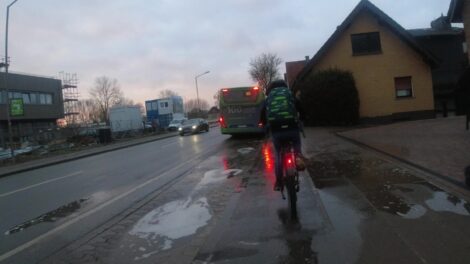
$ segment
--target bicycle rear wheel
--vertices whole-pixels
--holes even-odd
[[[288,196],[288,202],[291,219],[296,219],[297,217],[297,208],[296,204],[297,200],[297,192],[295,186],[295,173],[296,173],[294,169],[287,169],[286,172],[285,186],[287,190]]]

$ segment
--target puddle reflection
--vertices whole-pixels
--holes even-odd
[[[198,229],[206,225],[212,216],[209,210],[209,206],[207,198],[203,197],[193,201],[191,198],[187,200],[179,200],[170,202],[153,210],[140,219],[129,232],[129,234],[147,240],[152,244],[158,244],[160,250],[166,250],[171,248],[174,240],[195,234]]]
[[[290,217],[289,211],[285,209],[281,209],[277,211],[278,217],[282,224],[282,230],[281,237],[283,237],[285,241],[286,245],[288,249],[288,254],[280,257],[281,263],[318,263],[317,253],[312,250],[312,243],[314,232],[310,230],[303,229],[301,224],[298,219],[294,220]]]
[[[441,191],[433,192],[433,198],[426,200],[425,202],[428,207],[434,211],[439,212],[449,212],[465,216],[470,216],[470,204],[462,200],[457,197]]]
[[[372,157],[363,157],[357,153],[345,151],[340,151],[333,153],[328,153],[316,156],[314,160],[309,163],[309,170],[318,189],[327,188],[336,188],[342,185],[352,184],[359,188],[366,196],[372,205],[378,210],[402,217],[406,219],[417,219],[424,216],[430,210],[437,212],[448,212],[470,217],[470,204],[450,194],[414,175],[408,170],[398,167],[391,163]]]

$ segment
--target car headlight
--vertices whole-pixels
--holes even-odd
[[[179,126],[178,131],[182,131],[182,127],[180,127]]]
[[[196,129],[197,128],[194,124],[194,126],[192,126],[192,129]]]

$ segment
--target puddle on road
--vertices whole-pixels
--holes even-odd
[[[470,204],[462,200],[457,197],[442,191],[438,191],[433,193],[433,198],[426,200],[425,202],[428,207],[434,211],[439,212],[449,212],[465,216],[470,216]]]
[[[138,249],[132,249],[136,254],[135,261],[147,258],[162,251],[168,250],[172,249],[176,240],[191,236],[197,233],[199,229],[207,225],[213,217],[208,200],[205,196],[201,198],[201,195],[205,194],[204,189],[207,188],[215,189],[214,186],[238,175],[244,171],[240,169],[211,169],[204,172],[203,176],[190,192],[187,194],[188,198],[169,202],[151,211],[141,218],[131,229],[128,234],[139,239],[143,239],[148,245]],[[215,166],[220,163],[220,157],[213,156],[198,165],[198,170],[204,170]]]
[[[244,148],[239,148],[237,151],[241,154],[243,155],[248,154],[255,150],[254,148],[250,147],[246,147]]]
[[[319,192],[320,198],[324,203],[330,205],[325,208],[328,219],[328,224],[323,231],[314,233],[313,240],[314,249],[318,252],[323,252],[323,254],[319,254],[317,262],[312,263],[355,263],[358,259],[362,250],[363,244],[363,240],[360,227],[363,221],[367,219],[368,215],[350,204],[351,202],[347,194],[347,188],[341,186],[336,194],[327,190]]]
[[[449,212],[465,216],[470,216],[470,204],[452,195],[445,192],[439,188],[414,175],[409,171],[405,169],[397,167],[390,163],[374,157],[364,157],[352,151],[339,151],[337,152],[320,154],[314,157],[309,164],[309,170],[315,184],[318,189],[329,188],[335,188],[352,183],[364,193],[375,209],[408,219],[417,219],[425,215],[428,210],[439,212]]]
[[[219,169],[216,169],[205,172],[203,177],[196,187],[195,189],[199,189],[205,186],[219,182],[233,177],[241,173],[243,171],[239,169],[231,169],[223,170]]]
[[[189,236],[195,234],[198,229],[206,225],[212,217],[207,199],[203,197],[196,200],[189,199],[173,201],[166,204],[153,210],[140,219],[129,232],[129,234],[146,240],[152,244],[157,244],[159,250],[142,255],[142,257],[149,256],[162,250],[167,250],[171,248],[174,240]]]
[[[417,219],[421,217],[425,214],[427,210],[423,206],[419,205],[411,205],[406,213],[401,213],[397,211],[396,214],[406,219]]]
[[[82,207],[82,203],[88,200],[88,198],[84,199],[81,199],[62,206],[56,209],[41,215],[35,218],[22,223],[11,228],[4,233],[6,235],[10,235],[16,233],[21,232],[30,227],[44,222],[54,222],[61,218],[67,217],[77,211]]]

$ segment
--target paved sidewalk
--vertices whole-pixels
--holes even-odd
[[[107,145],[94,147],[89,149],[82,150],[67,154],[49,157],[21,163],[15,165],[11,165],[0,167],[0,177],[3,177],[17,173],[27,171],[52,165],[60,163],[74,160],[107,152],[129,147],[150,142],[167,138],[172,137],[177,135],[177,133],[168,133],[153,136],[149,136],[137,139],[133,139],[126,141],[122,142],[118,142]]]
[[[349,139],[357,143],[366,145],[381,152],[388,154],[403,161],[419,167],[453,182],[461,185],[464,181],[464,171],[465,167],[470,165],[470,131],[465,130],[465,117],[450,117],[452,118],[414,121],[410,122],[404,122],[369,128],[359,129],[338,133],[338,135]]]

